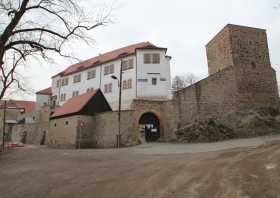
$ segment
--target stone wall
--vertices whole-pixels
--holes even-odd
[[[71,117],[63,118],[51,120],[50,123],[50,129],[49,133],[47,137],[47,144],[49,147],[64,148],[76,148],[77,138],[77,128],[78,124],[79,116],[73,116]]]
[[[96,145],[96,147],[100,148],[115,147],[116,145],[116,136],[118,133],[118,112],[106,112],[97,115],[93,117],[94,123],[93,122],[94,127],[93,138]],[[121,114],[121,142],[124,146],[128,146],[137,144],[137,136],[138,128],[136,127],[134,122],[135,120],[133,116],[133,111],[122,111]]]
[[[14,125],[12,131],[12,141],[15,142],[21,142],[25,132],[26,134],[26,144],[31,144],[38,145],[42,144],[42,142],[44,137],[44,133],[46,134],[45,137],[46,138],[48,134],[49,130],[49,122],[42,122],[40,123],[22,124]]]
[[[175,93],[174,100],[177,108],[175,114],[179,115],[178,116],[178,128],[179,128],[195,120],[202,120],[210,118],[217,118],[222,116],[227,113],[237,110],[236,104],[237,100],[236,92],[237,88],[234,82],[234,71],[233,67],[229,67],[224,69],[193,85],[186,88]]]
[[[18,120],[26,119],[25,120],[25,124],[17,124],[13,125],[11,135],[11,140],[14,142],[19,142],[21,141],[24,134],[25,132],[26,134],[26,144],[32,144],[39,145],[41,144],[45,133],[45,136],[47,136],[49,131],[49,124],[50,108],[48,107],[43,107],[45,108],[38,109],[26,114],[18,116]]]
[[[118,133],[118,112],[107,112],[105,113],[101,113],[94,116],[84,116],[80,115],[63,118],[55,119],[51,120],[50,125],[50,131],[48,135],[47,142],[48,146],[58,148],[111,148],[116,146],[116,136]],[[121,127],[122,143],[126,146],[133,145],[137,143],[137,130],[134,125],[133,112],[131,111],[122,111],[121,116]]]
[[[266,31],[262,29],[251,28],[247,27],[233,26],[229,26],[230,34],[231,45],[235,71],[236,82],[238,90],[238,101],[239,109],[253,108],[257,108],[261,106],[271,106],[277,101],[278,97],[278,90],[275,70],[271,67]]]
[[[232,49],[231,47],[229,35],[229,29],[226,27],[218,33],[207,45],[206,47],[207,53],[208,67],[208,71],[209,75],[211,75],[225,68],[233,65]]]

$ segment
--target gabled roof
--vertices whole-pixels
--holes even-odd
[[[112,110],[110,106],[104,96],[100,90],[96,90],[98,91],[93,91],[77,96],[74,97],[70,99],[61,107],[56,110],[52,116],[51,119],[69,116],[76,115],[92,115],[95,113],[101,112],[110,111]]]
[[[45,89],[44,89],[37,92],[36,93],[36,94],[43,95],[50,95],[51,97],[52,93],[52,88],[50,87]]]
[[[141,42],[143,43],[139,43],[135,44],[109,52],[103,54],[98,56],[81,62],[70,66],[62,72],[52,77],[54,77],[59,75],[64,76],[69,75],[78,72],[94,67],[95,67],[108,62],[119,59],[119,58],[129,56],[135,54],[136,50],[139,49],[161,49],[166,51],[168,49],[164,48],[158,47],[149,42]]]
[[[20,109],[24,109],[25,113],[27,113],[31,112],[35,109],[36,105],[37,104],[33,101],[16,100],[7,100],[6,102],[6,106],[7,110],[9,108]],[[1,100],[0,103],[0,107],[1,109],[4,108],[4,100]]]

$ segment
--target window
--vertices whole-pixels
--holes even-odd
[[[67,121],[66,120],[65,125],[68,125],[70,123]]]
[[[73,83],[77,83],[81,81],[81,74],[76,74],[78,75],[75,75],[73,79]]]
[[[54,123],[54,127],[58,126],[56,125],[58,124]]]
[[[155,64],[159,64],[160,62],[160,54],[152,54],[152,63]]]
[[[79,91],[74,91],[72,97],[78,96],[79,95]]]
[[[111,93],[112,91],[112,83],[108,84],[105,84],[104,87],[104,93]]]
[[[157,78],[152,78],[152,85],[157,85]]]
[[[138,79],[138,82],[148,82],[148,79]]]
[[[127,85],[128,89],[131,89],[132,87],[132,79],[130,79],[127,81]]]
[[[60,101],[63,101],[61,102],[66,101],[66,94],[64,93],[60,95]]]
[[[151,64],[151,54],[144,54],[144,64]]]
[[[165,78],[160,78],[160,81],[167,81],[167,79]]]
[[[110,64],[112,65],[105,66],[104,71],[104,75],[107,75],[115,73],[114,72],[114,64]]]
[[[144,54],[144,64],[159,64],[160,62],[160,54],[156,53],[152,54]]]
[[[91,70],[93,71],[89,71],[87,74],[87,79],[89,79],[87,80],[92,79],[96,77],[96,70]]]
[[[122,87],[123,89],[127,89],[127,81],[125,79],[122,84]]]
[[[89,88],[88,87],[87,92],[93,92],[94,90],[94,88]]]
[[[122,63],[122,69],[123,71],[127,70],[132,69],[134,64],[134,60],[132,59],[127,59],[129,60],[124,60]]]
[[[67,86],[68,84],[68,78],[65,78],[61,80],[61,86]]]
[[[56,82],[56,86],[57,88],[60,87],[60,80],[57,80]]]
[[[132,79],[128,79],[130,80],[124,80],[122,85],[123,89],[131,89],[132,87]]]

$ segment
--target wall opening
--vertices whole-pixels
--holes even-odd
[[[158,118],[155,114],[151,113],[146,113],[142,115],[139,121],[140,128],[142,133],[144,133],[145,139],[148,142],[153,142],[157,141],[160,137],[160,123]]]
[[[24,144],[26,144],[27,138],[27,131],[23,131],[21,134],[21,137],[20,142]]]
[[[42,136],[40,143],[40,145],[45,145],[46,137],[46,131],[43,131]]]

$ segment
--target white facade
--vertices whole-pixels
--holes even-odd
[[[85,93],[90,89],[101,89],[101,90],[114,111],[118,109],[119,89],[118,80],[114,80],[111,75],[113,75],[120,79],[120,71],[121,63],[127,60],[133,60],[133,67],[123,71],[122,78],[123,85],[127,83],[127,87],[123,87],[122,92],[122,109],[125,110],[130,109],[132,101],[135,99],[172,99],[171,88],[170,63],[170,57],[166,56],[166,49],[136,49],[134,54],[103,64],[78,72],[64,76],[59,75],[52,78],[52,94],[54,98],[56,98],[57,105],[63,105],[68,100],[73,97],[73,93],[77,94],[77,90],[79,95]],[[144,63],[144,54],[159,54],[159,63],[153,64],[148,64]],[[114,65],[114,72],[109,74],[105,75],[105,67],[112,65]],[[92,71],[95,70],[95,77],[91,79],[88,79],[88,72]],[[74,83],[74,76],[81,74],[81,81]],[[57,81],[61,82],[65,78],[69,79],[67,85],[63,85]]]

